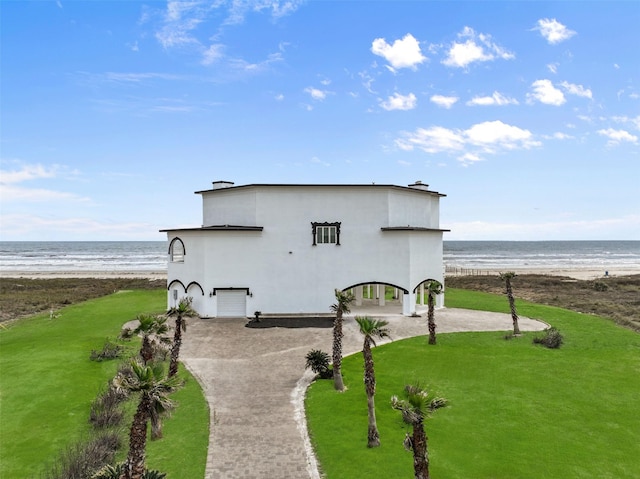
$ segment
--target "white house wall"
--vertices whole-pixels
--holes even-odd
[[[247,316],[258,310],[265,314],[290,313],[316,314],[329,312],[330,305],[335,302],[334,288],[342,289],[358,284],[373,282],[392,284],[411,292],[423,280],[430,278],[442,281],[442,231],[381,231],[382,227],[407,226],[438,229],[437,218],[433,219],[433,208],[438,206],[438,196],[422,192],[379,187],[284,186],[271,187],[257,185],[203,193],[203,226],[226,225],[261,226],[263,231],[169,230],[168,239],[179,237],[184,243],[186,252],[183,263],[169,263],[169,281],[179,279],[185,286],[195,280],[205,289],[204,297],[197,288],[190,288],[188,294],[194,297],[194,305],[203,317],[216,316],[216,295],[212,295],[214,288],[248,288]],[[328,244],[313,245],[311,222],[340,222],[340,245]],[[186,295],[178,283],[171,288],[180,290],[179,297]]]

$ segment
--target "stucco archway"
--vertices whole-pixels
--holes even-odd
[[[444,307],[444,282],[433,278],[428,278],[418,284],[413,290],[414,296],[416,299],[416,304],[423,306],[427,305],[428,293],[427,288],[427,284],[431,281],[439,281],[442,285],[442,293],[436,296],[435,308],[440,308]]]
[[[354,295],[355,299],[351,307],[352,314],[358,315],[366,311],[369,314],[379,314],[403,314],[403,301],[409,291],[401,286],[383,281],[369,281],[351,285],[343,289],[343,291],[350,290]]]

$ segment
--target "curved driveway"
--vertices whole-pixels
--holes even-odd
[[[280,327],[257,329],[245,327],[245,319],[191,319],[181,350],[181,359],[202,385],[210,410],[210,435],[205,479],[302,479],[319,477],[306,432],[303,407],[304,392],[313,375],[304,368],[306,353],[312,349],[322,349],[330,354],[332,341],[331,327],[289,328]],[[344,355],[360,351],[362,342],[354,316],[366,315],[387,320],[394,340],[427,334],[425,314],[421,317],[401,317],[389,306],[370,309],[355,308],[351,315],[344,318]],[[446,308],[435,311],[439,333],[465,331],[509,331],[512,327],[511,316],[504,314]],[[520,329],[524,331],[543,330],[547,324],[520,317]]]

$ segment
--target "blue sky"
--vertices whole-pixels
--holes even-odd
[[[225,180],[237,183],[370,183],[407,185],[419,180],[447,196],[441,200],[441,227],[453,230],[444,237],[451,240],[640,239],[640,1],[585,2],[269,1],[0,1],[1,8],[1,231],[1,240],[163,240],[159,229],[201,225],[201,198],[192,192],[209,188],[213,180]]]

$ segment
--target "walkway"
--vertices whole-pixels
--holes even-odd
[[[307,453],[309,448],[302,402],[305,388],[313,376],[304,370],[305,356],[310,349],[322,349],[330,354],[332,341],[331,322],[328,318],[324,327],[302,328],[270,328],[260,329],[246,328],[244,319],[211,319],[207,320],[190,320],[181,351],[181,359],[201,383],[210,408],[210,438],[205,479],[314,479],[319,477],[313,456]],[[367,309],[359,308],[345,319],[343,347],[346,355],[360,350],[362,342],[354,315],[367,315],[387,320],[394,340],[427,334],[426,312],[420,317],[401,317],[392,305],[383,308]],[[509,331],[512,327],[510,315],[455,309],[442,309],[435,312],[439,333],[463,331]],[[548,325],[525,318],[520,318],[520,329],[524,331],[541,330]]]

